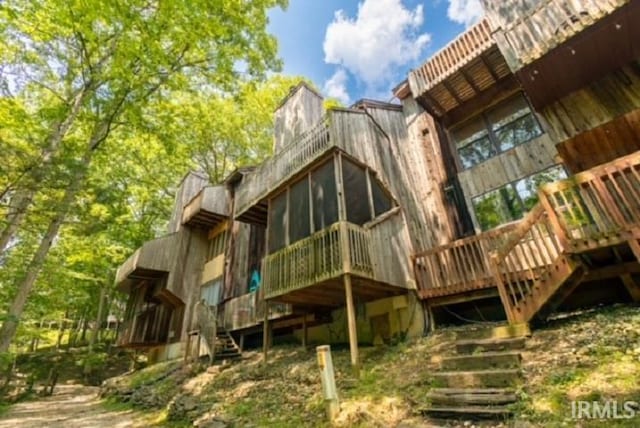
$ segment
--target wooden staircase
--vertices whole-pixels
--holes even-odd
[[[509,323],[524,323],[545,318],[564,301],[589,274],[589,269],[583,261],[590,251],[621,245],[628,245],[640,263],[640,151],[636,153],[596,167],[563,180],[542,186],[538,192],[540,201],[525,217],[493,255],[494,276]]]
[[[456,354],[440,359],[440,371],[434,374],[436,387],[431,390],[427,396],[431,406],[423,410],[423,414],[432,419],[443,420],[486,420],[503,421],[511,416],[510,406],[518,400],[515,388],[521,381],[520,367],[521,363],[520,350],[524,348],[526,336],[530,335],[529,328],[523,324],[476,329],[472,327],[458,334],[455,344]]]
[[[215,360],[232,360],[240,358],[242,356],[240,347],[237,344],[230,333],[222,330],[223,331],[218,331],[216,343],[215,348]]]

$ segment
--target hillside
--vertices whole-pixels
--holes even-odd
[[[309,427],[326,425],[314,350],[305,350],[292,346],[281,346],[271,350],[269,364],[263,366],[259,351],[245,352],[242,362],[231,365],[215,366],[200,372],[194,367],[183,367],[180,361],[159,364],[132,374],[111,379],[103,386],[102,393],[108,400],[155,412],[169,426],[248,426]],[[572,426],[570,400],[608,401],[640,400],[640,312],[636,306],[617,306],[563,316],[534,331],[523,354],[524,385],[519,390],[520,403],[513,408],[517,420],[532,426]],[[417,341],[378,348],[362,348],[363,367],[360,382],[350,375],[348,350],[334,347],[333,356],[341,405],[337,426],[385,427],[390,426],[412,427],[431,426],[422,416],[420,410],[428,405],[426,394],[434,384],[431,374],[437,366],[439,356],[447,353],[457,330],[467,327],[446,328]],[[607,426],[638,426],[631,420],[607,421]],[[580,421],[583,427],[602,426],[603,421]]]

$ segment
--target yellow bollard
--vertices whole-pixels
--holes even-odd
[[[324,345],[316,347],[318,363],[321,373],[321,378],[324,398],[327,408],[327,414],[329,421],[333,421],[337,416],[339,412],[339,404],[332,360],[331,353],[329,345]]]

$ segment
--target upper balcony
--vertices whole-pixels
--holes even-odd
[[[184,206],[182,217],[182,223],[193,227],[212,228],[229,218],[230,213],[228,193],[225,186],[208,186],[203,188],[200,192]]]
[[[235,198],[235,215],[238,220],[266,225],[266,214],[267,210],[266,201],[262,200],[274,189],[284,183],[304,167],[320,157],[332,147],[326,117],[318,124],[290,143],[264,162],[253,171],[245,176],[243,183],[238,188]]]
[[[510,72],[492,37],[488,21],[483,20],[467,30],[434,55],[420,67],[410,72],[408,80],[412,93],[431,114],[440,117],[483,92],[511,73]]]
[[[629,0],[504,0],[499,2],[491,0],[482,0],[486,14],[486,18],[489,22],[495,38],[512,71],[515,72],[539,59],[555,48],[587,29],[630,2]],[[615,30],[622,29],[614,26]]]
[[[135,282],[142,280],[156,280],[168,275],[174,260],[174,254],[177,243],[178,233],[169,235],[146,242],[139,248],[117,269],[115,282],[121,291],[128,291],[131,285]]]

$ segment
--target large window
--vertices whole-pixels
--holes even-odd
[[[541,135],[542,131],[523,94],[517,94],[481,114],[465,124],[453,130],[452,133],[462,166],[466,169],[478,164],[498,154]]]
[[[318,167],[290,186],[271,200],[269,205],[268,234],[268,251],[271,253],[330,226],[339,220],[339,196],[337,190],[335,164],[337,157]],[[355,224],[362,225],[393,207],[393,201],[377,180],[371,171],[343,158],[341,159],[345,214],[345,220]]]
[[[207,257],[209,261],[220,255],[224,253],[226,244],[228,237],[228,230],[225,230],[215,235],[211,240],[210,238]]]
[[[538,197],[537,190],[542,184],[555,181],[566,178],[566,174],[563,167],[556,166],[546,170],[517,181],[513,182],[473,199],[474,210],[479,224],[482,230],[488,230],[505,223],[519,219],[538,202]]]

